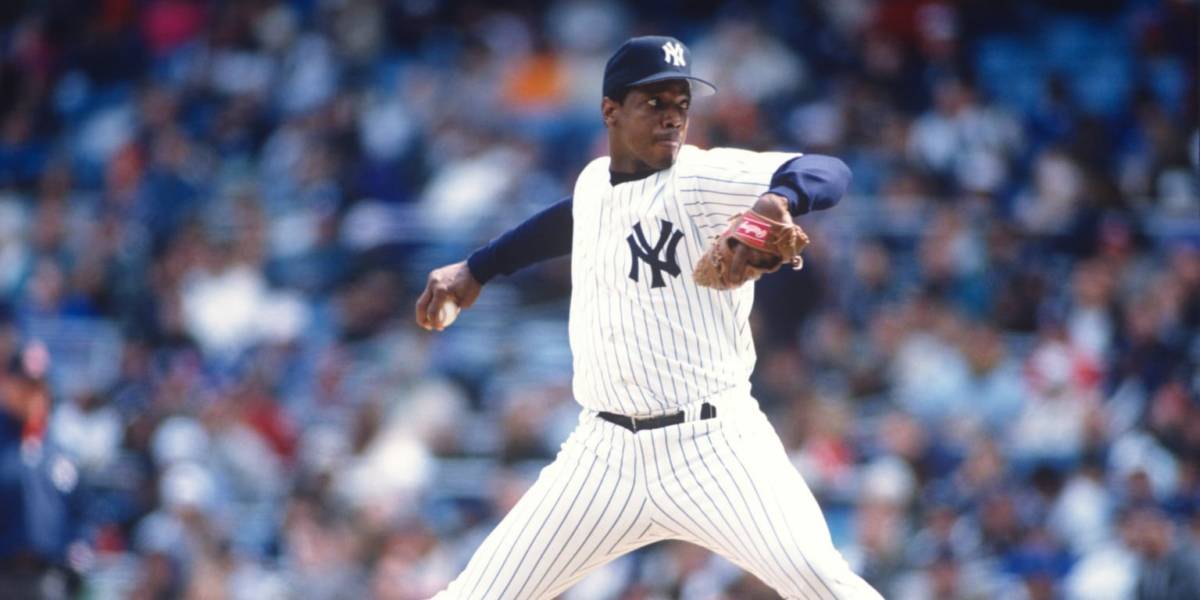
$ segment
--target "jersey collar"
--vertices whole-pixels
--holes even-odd
[[[659,172],[659,170],[649,169],[650,170],[639,171],[632,173],[615,172],[610,170],[610,185],[615,186],[621,184],[644,179]]]

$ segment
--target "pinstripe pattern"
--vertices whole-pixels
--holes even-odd
[[[723,149],[705,151],[685,145],[673,167],[640,180],[610,186],[607,157],[592,162],[578,178],[573,201],[572,297],[569,330],[574,362],[574,394],[586,410],[555,461],[481,545],[458,579],[435,600],[537,600],[554,598],[582,577],[621,555],[661,539],[679,539],[706,547],[748,570],[788,598],[880,600],[880,596],[852,572],[833,547],[821,510],[750,393],[748,382],[756,360],[749,324],[755,286],[720,292],[697,286],[690,276],[695,263],[733,215],[745,210],[764,192],[775,169],[794,155]],[[598,410],[630,415],[658,414],[683,410],[689,419],[678,425],[633,433],[595,417]],[[679,233],[683,237],[676,247],[677,275],[672,275],[668,256],[651,255]],[[716,419],[696,420],[704,400],[719,407]]]
[[[607,157],[595,160],[581,173],[574,192],[573,281],[570,336],[575,363],[575,396],[587,408],[625,414],[655,414],[673,411],[680,405],[736,387],[748,380],[756,358],[748,324],[755,287],[745,286],[733,292],[718,292],[694,285],[690,275],[697,260],[731,216],[747,209],[766,189],[772,174],[792,154],[758,153],[730,149],[702,150],[689,146],[683,148],[674,167],[639,180],[610,186]],[[626,240],[638,223],[648,238],[656,238],[663,222],[684,235],[675,255],[682,273],[678,277],[664,276],[666,287],[654,288],[648,285],[650,267],[632,254]],[[629,277],[631,270],[641,273],[638,282]]]
[[[645,494],[640,492],[643,476],[635,458],[636,449],[614,441],[615,431],[593,426],[578,428],[564,445],[555,461],[542,472],[534,485],[482,544],[460,576],[435,599],[511,599],[550,598],[585,575],[622,554],[657,539],[630,536],[645,529]]]
[[[718,553],[754,574],[787,598],[821,599],[862,598],[878,599],[879,595],[851,571],[833,547],[822,514],[806,485],[787,459],[786,453],[764,415],[755,409],[747,409],[729,419],[691,422],[638,435],[639,445],[648,453],[646,488],[652,505],[666,521],[688,533],[678,537]]]
[[[433,600],[549,600],[591,572],[619,556],[656,541],[675,538],[699,545],[723,556],[757,576],[787,598],[811,600],[880,599],[879,595],[851,571],[832,545],[821,511],[798,473],[791,466],[777,436],[761,412],[751,406],[714,419],[633,433],[601,420],[588,410],[557,458],[479,548],[459,578]]]

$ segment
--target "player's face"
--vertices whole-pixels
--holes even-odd
[[[623,103],[619,104],[607,98],[603,99],[602,112],[609,130],[610,152],[610,167],[613,171],[630,173],[648,170],[662,170],[672,166],[686,138],[691,97],[690,86],[686,80],[675,79],[648,84],[631,89]]]

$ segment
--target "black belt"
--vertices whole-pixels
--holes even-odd
[[[685,414],[682,410],[674,413],[649,417],[633,417],[607,412],[599,412],[598,416],[602,419],[625,428],[634,433],[643,430],[655,429],[683,423],[685,419]],[[714,419],[716,415],[716,407],[706,402],[701,405],[700,420]]]

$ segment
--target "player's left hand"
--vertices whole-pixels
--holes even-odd
[[[799,253],[810,243],[808,237],[799,226],[794,223],[787,209],[787,200],[778,194],[768,193],[760,197],[750,212],[735,216],[733,221],[700,259],[693,273],[694,280],[702,286],[720,290],[735,289],[749,281],[755,281],[765,274],[776,271],[787,261],[797,270],[804,265]]]

